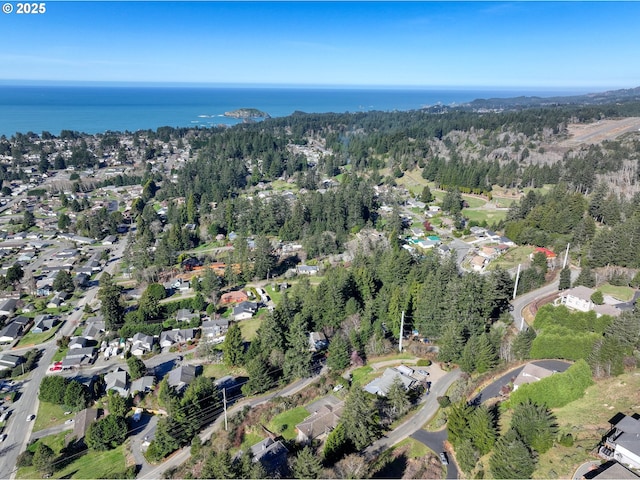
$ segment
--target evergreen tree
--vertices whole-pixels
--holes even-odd
[[[536,336],[536,334],[533,328],[527,328],[527,329],[520,331],[514,340],[512,344],[511,351],[514,357],[518,360],[524,360],[530,358],[530,351],[534,340]]]
[[[98,292],[98,297],[101,301],[101,312],[104,318],[106,329],[112,331],[122,324],[124,316],[124,308],[121,302],[121,294],[122,288],[114,283],[111,276],[107,272],[103,272],[100,281],[100,288]]]
[[[240,327],[237,323],[230,324],[230,326],[226,334],[222,349],[224,353],[224,361],[227,366],[237,366],[242,365],[244,353],[244,345],[242,337],[242,333]]]
[[[463,333],[463,328],[457,321],[450,321],[444,328],[440,341],[440,349],[438,355],[439,360],[445,362],[456,362],[460,360],[465,344],[465,339]]]
[[[571,273],[569,268],[567,267],[566,267],[561,270],[560,274],[559,283],[559,290],[565,290],[571,288]]]
[[[373,405],[373,401],[368,393],[363,390],[359,385],[353,385],[346,399],[342,417],[347,438],[352,442],[356,450],[361,450],[372,443],[379,436],[380,428],[378,418]]]
[[[450,408],[447,420],[447,425],[448,439],[454,446],[469,436],[469,419],[473,410],[471,406],[466,403],[466,400],[450,405]]]
[[[323,454],[325,461],[331,464],[337,461],[350,451],[350,442],[347,437],[345,428],[343,423],[341,421],[328,435],[324,445]]]
[[[395,377],[387,392],[385,402],[388,407],[390,414],[390,418],[395,419],[401,417],[409,408],[411,404],[408,393],[399,377]]]
[[[514,407],[513,416],[511,420],[511,428],[515,430],[524,443],[528,445],[531,449],[539,453],[543,453],[547,451],[552,447],[558,431],[557,423],[554,414],[544,406],[537,405],[529,401],[519,404]]]
[[[479,456],[478,452],[470,439],[462,439],[456,447],[456,460],[462,471],[468,474],[475,468],[478,462]]]
[[[490,470],[494,478],[499,479],[524,479],[531,478],[536,466],[537,461],[515,430],[510,429],[505,435],[498,440],[489,461]]]
[[[313,479],[320,478],[322,470],[322,466],[319,458],[317,457],[309,446],[305,446],[297,455],[293,462],[292,468],[293,478],[298,479]]]
[[[54,471],[55,453],[50,447],[43,443],[39,442],[34,453],[32,462],[34,467],[41,473],[46,476],[50,476]]]
[[[306,322],[301,314],[297,314],[294,319],[288,334],[287,333],[288,347],[285,354],[283,369],[283,376],[288,379],[299,378],[305,378],[311,375],[312,357],[312,353],[309,349],[309,334]]]
[[[129,374],[132,380],[138,379],[147,374],[147,368],[143,361],[139,358],[133,355],[127,359],[127,365],[129,370]]]
[[[481,405],[475,408],[469,418],[469,436],[474,447],[483,455],[489,453],[495,444],[497,435],[494,416],[490,410],[486,407]]]
[[[349,342],[342,334],[338,333],[331,340],[328,350],[327,366],[333,371],[341,371],[349,366],[350,362]]]
[[[583,266],[579,274],[574,283],[574,286],[578,286],[580,285],[592,288],[596,286],[595,276],[589,266]]]
[[[268,363],[262,357],[255,357],[247,363],[246,368],[249,379],[242,388],[243,395],[252,395],[261,393],[270,389],[274,382],[268,370]]]

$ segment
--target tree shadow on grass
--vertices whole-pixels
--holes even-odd
[[[386,478],[399,479],[403,476],[408,464],[408,460],[407,455],[403,453],[397,457],[389,458],[383,467],[378,470],[373,476],[372,478]]]

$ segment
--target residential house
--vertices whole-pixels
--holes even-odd
[[[270,474],[276,472],[286,465],[287,457],[289,452],[285,445],[279,440],[275,440],[268,436],[267,438],[256,444],[251,446],[252,460],[254,462],[260,462],[265,469]]]
[[[55,327],[58,323],[58,318],[47,315],[39,315],[34,318],[34,325],[31,330],[34,333],[42,333],[51,329]]]
[[[542,379],[550,376],[556,372],[533,363],[527,363],[521,371],[516,377],[513,383],[513,391],[517,390],[520,385],[536,382]]]
[[[94,408],[88,408],[81,411],[76,414],[74,422],[73,435],[78,442],[82,442],[90,425],[97,420],[98,416],[98,410]]]
[[[472,267],[474,271],[479,272],[483,272],[484,268],[487,263],[487,259],[481,256],[477,255],[473,257],[472,258],[470,262]]]
[[[7,354],[3,354],[5,355],[0,356],[0,370],[13,369],[24,361],[23,357],[15,355]]]
[[[634,414],[632,417],[618,412],[609,422],[612,428],[610,432],[605,436],[603,443],[599,450],[598,454],[602,457],[608,460],[614,460],[630,468],[636,469],[640,469],[640,415]]]
[[[328,346],[328,342],[326,337],[323,332],[309,332],[309,339],[310,351],[314,352],[326,349]]]
[[[253,317],[256,312],[258,307],[257,303],[245,301],[233,308],[233,314],[232,312],[233,317],[236,321],[248,319]]]
[[[306,418],[295,427],[297,432],[297,441],[304,444],[309,443],[318,438],[327,435],[336,427],[340,420],[340,416],[345,404],[341,402],[336,405],[326,404],[322,405],[318,410],[313,412],[310,416]]]
[[[107,392],[112,390],[116,392],[123,397],[126,397],[129,393],[129,386],[128,373],[124,370],[118,367],[112,371],[108,373],[104,376],[105,385],[105,389]]]
[[[578,286],[561,292],[559,296],[554,302],[555,305],[564,305],[571,309],[584,312],[595,311],[598,317],[602,315],[606,315],[617,316],[623,312],[614,306],[610,305],[597,305],[592,302],[591,297],[596,290],[583,286]]]
[[[221,296],[220,302],[223,304],[241,303],[247,301],[248,301],[248,295],[243,291],[232,291],[226,293]]]
[[[86,327],[83,331],[82,336],[90,340],[94,340],[98,338],[105,330],[105,325],[104,321],[87,321]],[[91,318],[97,318],[96,316]]]
[[[195,329],[173,329],[173,330],[161,332],[159,340],[160,347],[165,348],[177,343],[184,343],[195,338]]]
[[[616,461],[608,461],[603,464],[586,473],[582,478],[586,480],[636,480],[640,479],[640,475],[635,473]]]
[[[68,345],[69,350],[85,348],[89,345],[89,341],[87,338],[80,336],[72,338],[69,342],[69,347]]]
[[[86,347],[82,348],[68,349],[67,355],[63,361],[63,368],[67,367],[78,366],[91,363],[95,360],[97,353],[95,347]]]
[[[224,337],[228,329],[229,325],[229,320],[225,319],[218,319],[216,320],[210,320],[202,322],[201,329],[202,337],[209,339]]]
[[[176,313],[176,320],[179,322],[187,322],[199,317],[199,314],[193,312],[189,309],[179,309]]]
[[[298,275],[315,275],[319,273],[319,267],[317,266],[301,265],[297,265],[295,270]]]
[[[141,333],[136,333],[132,339],[132,343],[131,352],[133,355],[140,356],[151,351],[155,342],[154,337]]]
[[[139,378],[131,382],[129,390],[134,396],[137,393],[147,393],[153,390],[155,384],[156,378],[152,375],[148,375]]]
[[[14,322],[11,322],[3,328],[0,332],[0,343],[6,343],[11,342],[22,336],[24,330],[23,326]]]
[[[15,312],[17,304],[17,299],[13,298],[9,298],[2,300],[0,303],[0,315],[4,315],[9,316],[13,314]]]
[[[112,245],[116,243],[117,239],[118,238],[114,235],[108,235],[102,240],[102,244],[105,245]]]
[[[402,372],[397,368],[388,368],[384,371],[382,376],[374,380],[365,386],[364,391],[381,396],[386,396],[389,389],[395,380],[399,379],[407,390],[417,385],[418,381],[414,378]]]
[[[170,371],[167,376],[167,382],[170,386],[174,387],[177,392],[180,392],[184,389],[201,373],[202,369],[201,367],[192,365],[184,365]]]

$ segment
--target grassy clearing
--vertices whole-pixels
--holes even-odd
[[[239,324],[242,334],[243,339],[250,341],[256,337],[256,333],[263,320],[262,316],[256,317],[246,320],[240,321]]]
[[[68,347],[64,348],[59,348],[56,352],[53,357],[52,362],[56,362],[61,361],[65,358],[68,352]]]
[[[48,331],[40,333],[36,333],[28,332],[18,343],[15,347],[22,347],[34,345],[38,345],[47,341],[51,339],[61,324],[60,323],[57,327]]]
[[[630,414],[640,411],[640,398],[638,394],[640,387],[640,376],[638,370],[612,378],[599,380],[586,390],[584,397],[554,411],[557,418],[560,433],[571,433],[575,440],[574,446],[570,447],[555,446],[546,453],[540,456],[538,467],[534,473],[534,478],[569,478],[577,466],[586,461],[593,459],[590,453],[609,429],[608,420],[618,412]]]
[[[467,208],[462,210],[462,214],[466,217],[471,221],[481,223],[484,221],[488,224],[491,224],[499,222],[505,219],[507,213],[505,210],[483,209],[471,209]]]
[[[410,438],[406,438],[392,448],[401,448],[405,446],[410,446],[407,454],[409,458],[421,458],[425,456],[431,452],[431,451],[427,446],[422,443]]]
[[[462,194],[462,197],[464,201],[466,201],[469,206],[468,208],[474,209],[483,207],[487,204],[487,200],[485,199],[467,195]]]
[[[33,431],[36,432],[62,423],[69,418],[74,418],[70,415],[64,417],[64,411],[67,411],[63,406],[57,405],[47,402],[40,401],[38,410],[34,425]]]
[[[295,426],[307,417],[309,416],[309,412],[303,407],[297,407],[293,409],[282,413],[274,417],[269,424],[269,429],[274,432],[282,435],[286,439],[291,440],[296,438]]]
[[[256,433],[250,432],[245,432],[242,443],[239,450],[246,451],[252,446],[263,440],[265,437]]]
[[[264,289],[276,305],[280,302],[282,295],[281,291],[276,291],[271,285],[267,285]]]
[[[633,288],[621,286],[615,286],[607,283],[597,288],[605,295],[609,295],[619,300],[627,302],[631,300],[635,292]]]
[[[246,376],[246,371],[244,368],[234,367],[230,367],[222,363],[217,364],[208,364],[204,365],[203,372],[203,376],[217,379],[228,375],[237,376]]]
[[[375,376],[374,371],[372,367],[368,365],[361,367],[357,368],[352,371],[352,383],[356,383],[362,386],[369,382]]]
[[[510,269],[515,267],[519,264],[529,263],[529,256],[535,248],[531,246],[519,246],[509,250],[502,256],[490,263],[488,269],[490,270],[494,270],[499,267],[503,269]]]

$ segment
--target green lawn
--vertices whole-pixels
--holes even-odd
[[[243,339],[249,341],[253,340],[255,338],[257,330],[261,324],[263,319],[263,315],[246,320],[240,321],[239,324],[242,334]]]
[[[422,443],[410,438],[406,438],[392,448],[400,448],[406,445],[409,445],[408,458],[421,458],[425,456],[430,453],[430,449]]]
[[[462,212],[463,215],[473,222],[482,223],[484,220],[488,224],[496,223],[506,218],[507,210],[477,209],[465,208]]]
[[[371,378],[376,375],[371,375],[374,371],[372,367],[366,364],[365,366],[357,368],[352,371],[352,383],[356,383],[362,386],[369,382]]]
[[[474,209],[482,207],[487,203],[487,200],[482,198],[478,198],[473,196],[464,195],[463,193],[462,197],[464,201],[466,201],[469,206],[468,208]]]
[[[520,264],[529,262],[529,256],[533,251],[535,247],[527,246],[519,246],[508,250],[505,254],[490,263],[487,270],[494,270],[499,267],[503,269],[508,269],[516,267]]]
[[[48,331],[41,333],[35,333],[29,332],[21,338],[16,347],[23,347],[33,345],[38,345],[47,341],[51,339],[55,334],[58,329],[63,324],[61,323],[54,328]]]
[[[243,436],[243,440],[239,450],[246,451],[252,446],[263,440],[265,436],[255,433],[251,432],[245,432]]]
[[[606,283],[608,284],[601,285],[597,290],[601,291],[605,295],[609,295],[619,300],[624,301],[630,301],[633,297],[635,290],[629,287],[621,286],[616,286]]]
[[[225,376],[229,375],[238,376],[245,376],[247,371],[243,368],[237,367],[230,367],[222,363],[217,364],[208,364],[204,365],[203,372],[203,376],[218,379]]]
[[[264,289],[272,300],[276,305],[279,304],[280,300],[282,296],[282,292],[280,291],[276,291],[271,285],[267,285]]]
[[[54,355],[52,362],[56,362],[61,361],[66,357],[68,351],[68,347],[62,349],[60,348],[58,348],[58,349]]]
[[[295,426],[307,417],[309,416],[309,412],[303,407],[297,407],[282,413],[274,417],[269,424],[269,429],[273,432],[280,434],[286,439],[291,440],[296,438]]]
[[[36,432],[62,423],[69,418],[73,418],[73,415],[63,416],[66,410],[63,406],[57,405],[47,402],[40,401],[39,406],[34,425],[33,431]]]

